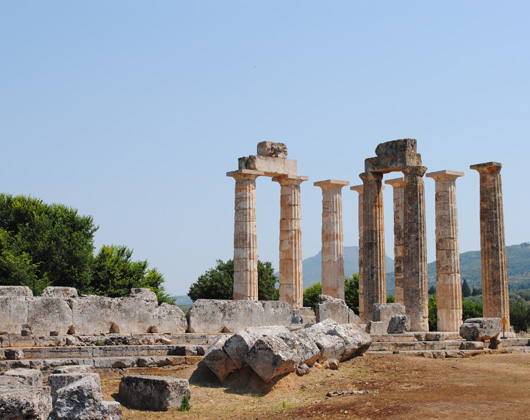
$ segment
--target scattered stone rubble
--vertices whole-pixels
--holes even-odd
[[[69,366],[59,369],[49,376],[48,381],[49,386],[43,386],[43,376],[40,371],[28,369],[14,369],[0,376],[0,419],[7,420],[33,419],[38,420],[117,420],[121,419],[121,405],[117,402],[104,400],[101,391],[99,375],[91,372],[84,367]]]
[[[265,328],[246,328],[228,338],[222,337],[208,349],[204,357],[203,361],[222,382],[232,373],[249,366],[263,381],[267,383],[280,376],[294,371],[303,364],[310,366],[317,362],[324,362],[330,359],[335,359],[343,361],[362,354],[368,349],[371,343],[370,337],[354,324],[339,324],[331,320],[327,320],[311,326],[294,331],[288,331],[283,326]]]
[[[148,289],[132,289],[129,298],[111,298],[100,296],[85,295],[78,297],[76,289],[63,287],[47,287],[40,296],[34,297],[30,289],[23,286],[0,286],[0,332],[7,334],[14,334],[26,336],[46,336],[87,335],[118,333],[126,334],[159,333],[183,333],[188,329],[185,314],[177,306],[165,304],[158,305],[156,295]]]

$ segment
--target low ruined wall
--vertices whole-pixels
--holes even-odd
[[[89,335],[115,333],[126,334],[139,334],[148,332],[169,333],[182,333],[187,331],[187,323],[185,315],[178,307],[163,303],[159,307],[155,293],[147,289],[133,289],[127,298],[114,298],[86,295],[79,297],[76,289],[63,287],[47,287],[41,296],[34,297],[30,289],[22,286],[0,286],[0,332],[11,334],[56,335],[74,334],[79,335]]]

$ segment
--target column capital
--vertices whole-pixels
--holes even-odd
[[[364,182],[371,180],[380,181],[382,181],[383,177],[383,175],[382,173],[374,172],[366,172],[359,174],[359,176],[363,181]]]
[[[291,175],[286,174],[284,175],[276,176],[272,178],[272,182],[277,182],[281,185],[299,185],[303,182],[309,180],[309,176],[305,176]]]
[[[428,168],[424,166],[404,166],[406,167],[402,167],[402,171],[405,176],[414,176],[423,177]]]
[[[455,171],[449,170],[444,170],[440,171],[432,172],[425,174],[425,176],[431,178],[435,180],[435,182],[441,180],[453,180],[459,177],[460,177],[464,176],[464,172]]]
[[[240,179],[256,179],[257,177],[265,175],[265,173],[261,171],[258,171],[246,169],[241,169],[234,171],[228,172],[227,171],[226,176],[231,177],[237,180]]]
[[[345,181],[330,179],[326,180],[320,181],[314,182],[314,186],[320,187],[323,189],[341,189],[345,186],[349,186],[349,181]]]
[[[394,188],[404,188],[404,179],[403,177],[399,177],[401,178],[397,178],[384,181],[386,182],[384,183],[390,185]]]
[[[350,190],[358,192],[361,196],[363,194],[364,190],[364,185],[360,184],[362,185],[351,186],[350,189]]]
[[[497,162],[486,162],[488,163],[475,164],[470,166],[470,169],[476,170],[481,174],[490,174],[495,175],[500,173],[502,166],[502,164]]]

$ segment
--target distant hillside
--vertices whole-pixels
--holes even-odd
[[[317,255],[307,258],[303,260],[303,279],[304,289],[312,284],[321,282],[321,260],[322,256],[320,251]],[[357,246],[352,246],[348,247],[344,247],[344,271],[346,276],[350,276],[355,273],[358,273],[359,269],[359,263],[358,259],[359,249]],[[393,259],[387,256],[386,261],[387,269],[393,269],[394,264]]]

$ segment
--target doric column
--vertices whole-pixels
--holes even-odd
[[[342,187],[349,185],[348,181],[329,180],[314,182],[314,185],[320,187],[323,193],[322,208],[322,293],[337,298],[344,299],[344,254],[343,237],[342,204],[341,191]]]
[[[236,180],[235,191],[235,214],[234,237],[234,281],[233,300],[258,300],[258,272],[257,268],[258,262],[257,246],[256,223],[256,186],[255,181],[258,176],[263,175],[261,171],[243,170],[227,173],[227,175],[232,177]]]
[[[359,194],[358,199],[358,219],[359,241],[359,253],[358,258],[359,274],[359,313],[362,320],[365,316],[364,301],[363,297],[364,295],[364,284],[362,272],[363,260],[362,261],[363,251],[362,253],[363,245],[363,202],[364,198],[363,189],[363,185],[351,186],[349,189],[355,191]]]
[[[483,317],[498,317],[507,319],[509,328],[509,302],[504,223],[501,178],[500,172],[503,165],[496,162],[489,162],[470,166],[470,168],[478,171],[480,175],[480,217],[482,278],[483,300]]]
[[[300,186],[302,182],[308,180],[308,177],[283,175],[283,176],[274,177],[273,181],[278,182],[281,187],[281,197],[280,236],[279,253],[280,257],[279,294],[280,301],[287,303],[293,308],[299,308],[303,306],[303,285],[302,252],[301,209],[301,201]]]
[[[395,288],[394,296],[396,303],[404,304],[403,285],[403,270],[404,248],[404,179],[401,178],[394,179],[385,181],[385,184],[391,185],[393,188],[393,199],[394,221],[394,266]]]
[[[437,321],[438,331],[451,332],[458,332],[462,323],[462,292],[460,270],[458,235],[458,228],[455,181],[459,177],[464,176],[463,172],[444,170],[425,174],[435,181],[436,242],[436,291],[438,323]]]
[[[361,320],[366,323],[372,319],[373,307],[373,303],[386,303],[386,276],[385,253],[384,226],[382,173],[367,172],[359,175],[363,182],[363,235],[362,258],[363,296],[364,318]]]
[[[404,196],[405,200],[404,215],[404,276],[403,286],[404,290],[404,301],[407,314],[411,317],[411,331],[428,331],[428,284],[426,238],[425,197],[423,176],[427,168],[422,166],[410,166],[402,168],[405,185],[404,188]]]

